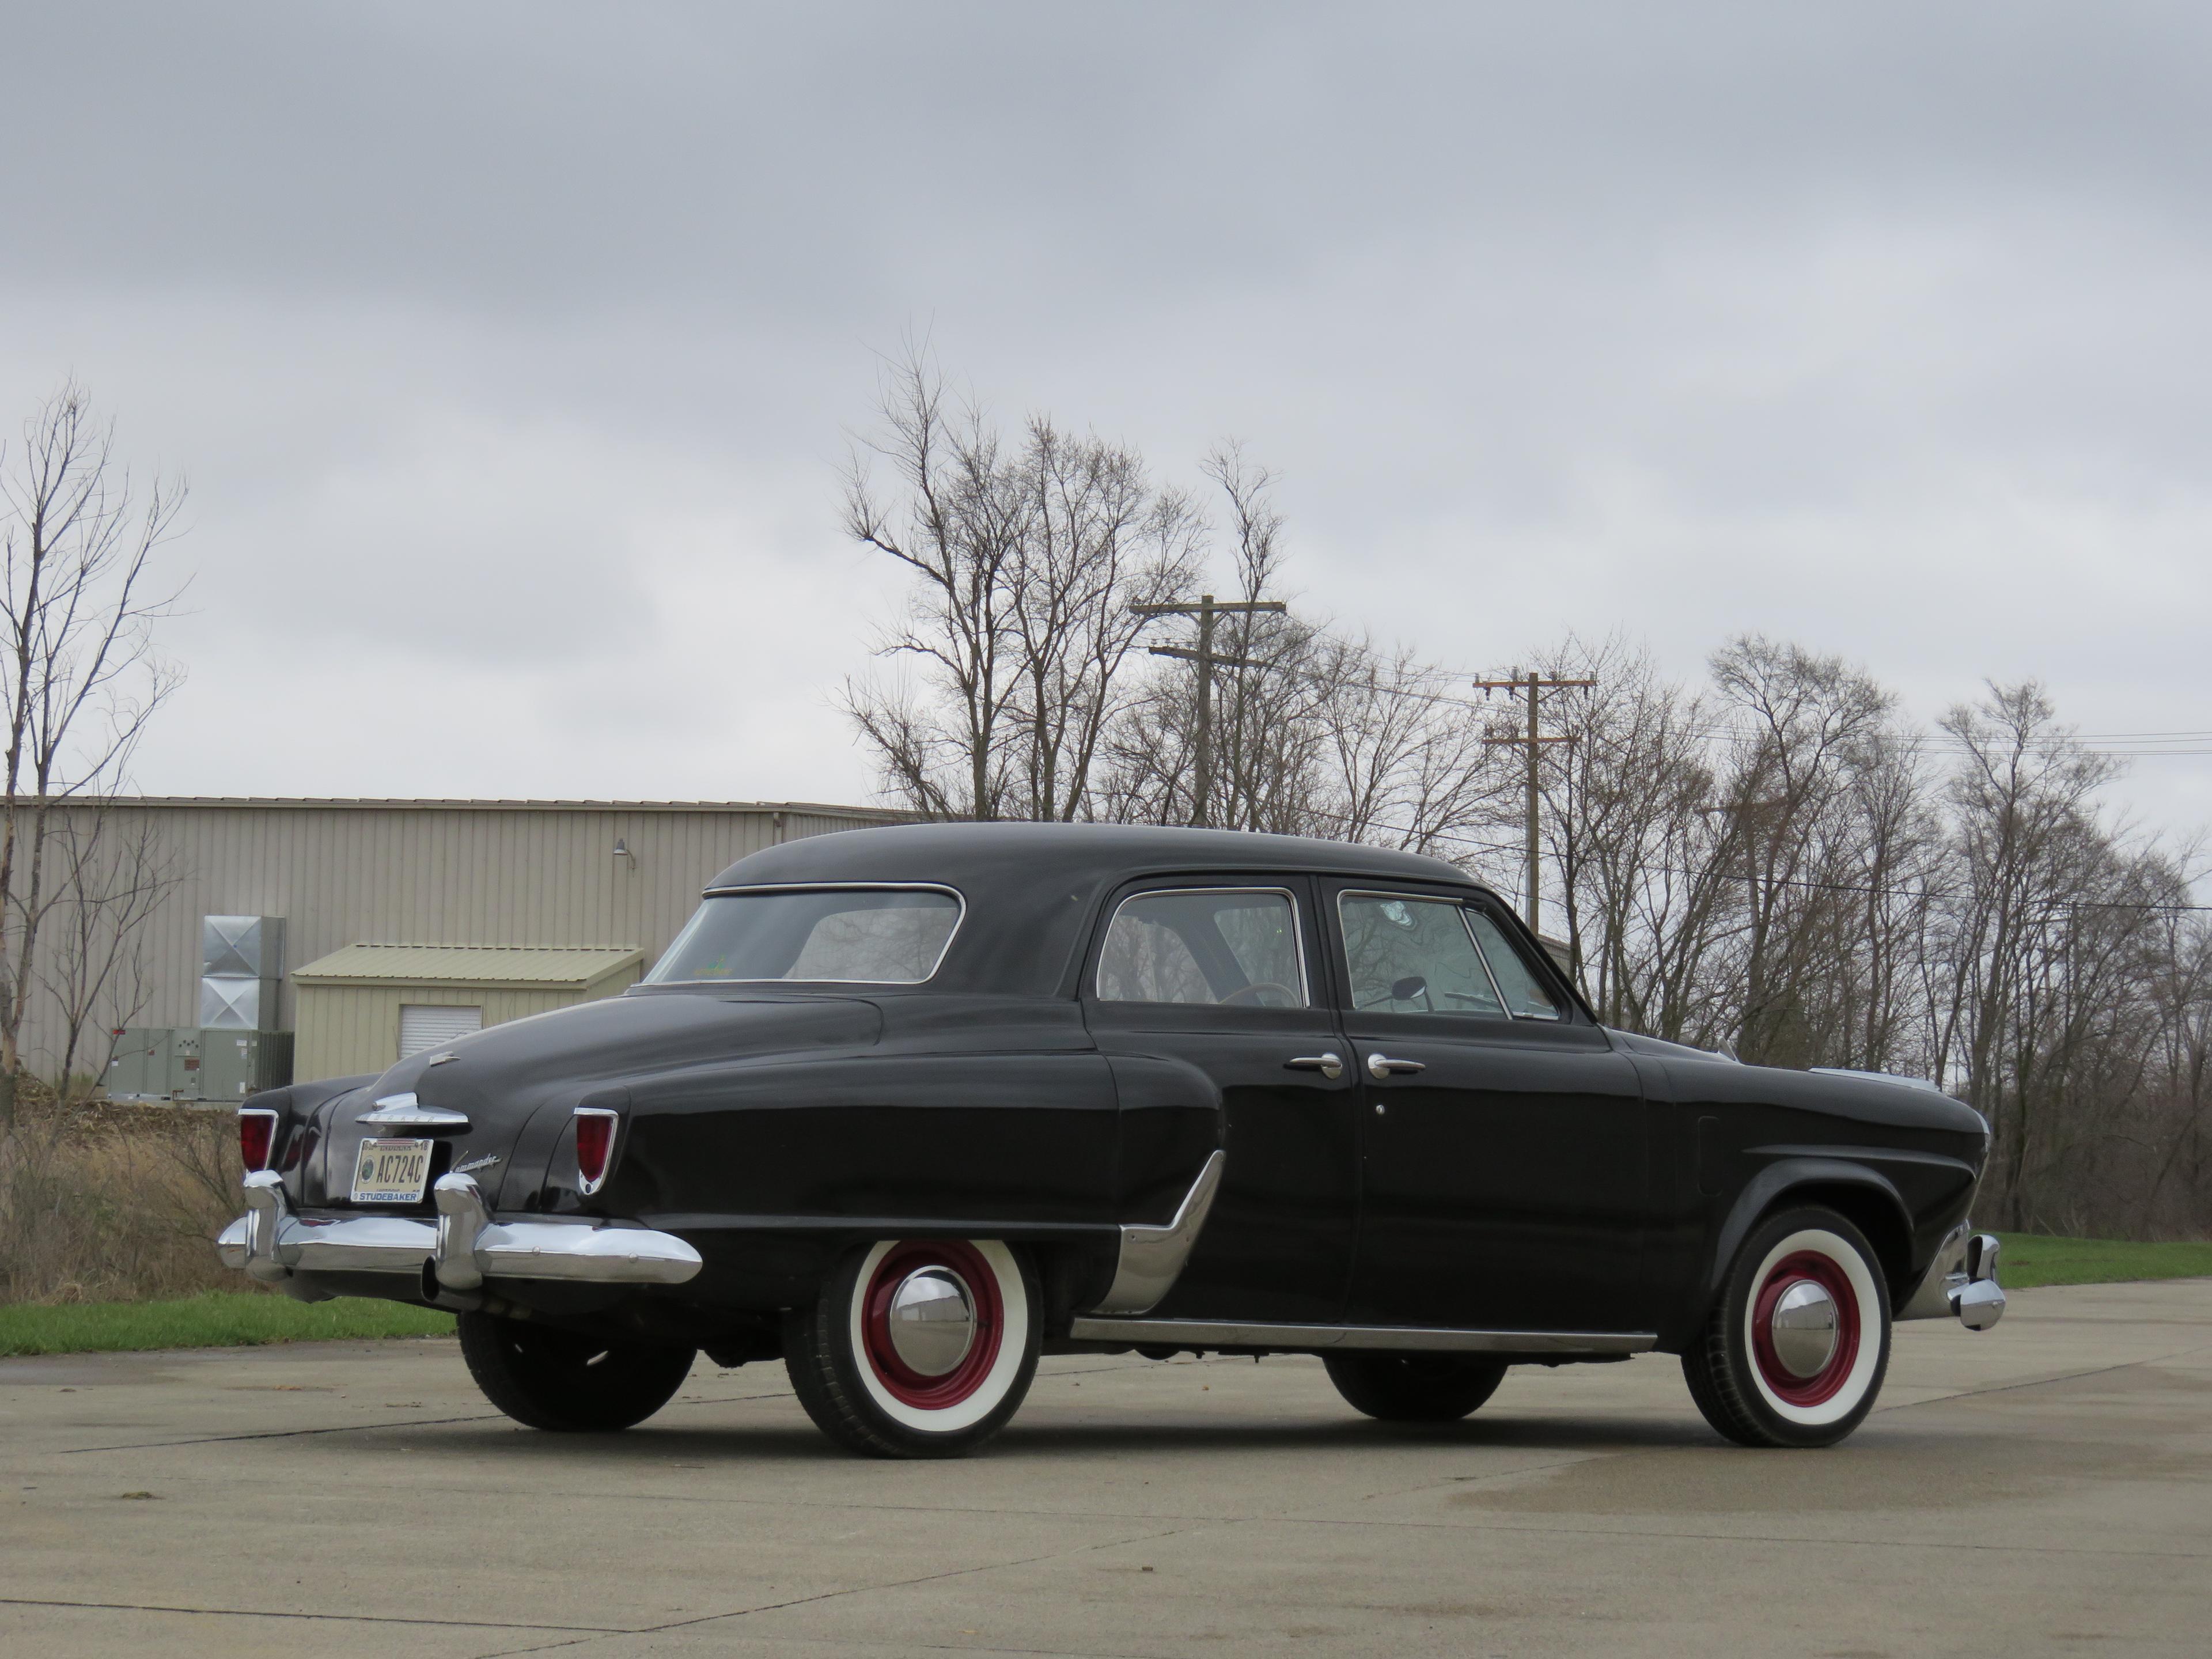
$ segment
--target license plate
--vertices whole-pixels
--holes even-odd
[[[420,1203],[425,1189],[434,1142],[426,1139],[365,1139],[361,1143],[351,1190],[353,1203]]]

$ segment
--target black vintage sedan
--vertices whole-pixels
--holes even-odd
[[[1032,824],[942,824],[843,832],[763,851],[726,871],[646,981],[619,997],[493,1028],[386,1072],[258,1095],[240,1115],[248,1211],[219,1241],[225,1260],[299,1297],[365,1294],[457,1310],[465,1358],[491,1401],[543,1430],[612,1431],[641,1421],[671,1399],[701,1349],[721,1364],[781,1358],[806,1412],[837,1443],[872,1455],[936,1455],[974,1449],[1008,1422],[1044,1353],[1316,1353],[1351,1407],[1382,1420],[1449,1421],[1479,1407],[1510,1365],[1608,1362],[1651,1349],[1679,1355],[1695,1403],[1718,1432],[1748,1446],[1825,1446],[1851,1432],[1882,1385],[1893,1319],[1944,1316],[1984,1329],[2002,1313],[1994,1243],[1966,1219],[1989,1146],[1982,1118],[1927,1085],[1874,1075],[1778,1071],[1604,1028],[1507,906],[1449,864],[1359,846],[1219,832]]]

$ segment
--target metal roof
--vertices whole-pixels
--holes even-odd
[[[624,969],[642,963],[644,951],[635,946],[550,946],[423,945],[363,943],[347,945],[294,971],[295,982],[311,985],[393,983],[586,988]]]

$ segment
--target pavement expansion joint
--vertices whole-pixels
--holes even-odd
[[[2079,1371],[2058,1373],[1984,1386],[1961,1389],[1924,1399],[1877,1405],[1869,1416],[1899,1412],[1999,1394],[2030,1390],[2212,1353],[2212,1346],[2198,1346],[2166,1353],[2144,1357]]]
[[[454,1425],[472,1423],[507,1421],[501,1413],[489,1413],[426,1419],[388,1419],[283,1430],[244,1431],[158,1442],[60,1449],[59,1455],[155,1449],[195,1445],[287,1439],[362,1432],[368,1431]],[[787,1390],[765,1394],[676,1401],[676,1405],[722,1405],[790,1398]]]
[[[1458,1531],[1671,1540],[1686,1540],[1733,1544],[1763,1543],[1779,1547],[1844,1547],[1896,1550],[1928,1553],[1963,1552],[1995,1554],[2191,1560],[2212,1560],[2212,1549],[2198,1551],[1980,1542],[1960,1540],[1855,1538],[1833,1534],[1790,1535],[1759,1533],[1711,1533],[1655,1525],[1650,1528],[1605,1527],[1492,1522],[1433,1522],[1399,1519],[1300,1517],[1285,1516],[1285,1524],[1320,1527],[1380,1528],[1451,1532]]]
[[[884,1582],[847,1586],[776,1601],[621,1630],[580,1632],[576,1641],[559,1645],[579,1645],[608,1638],[661,1635],[794,1608],[819,1605],[848,1597],[897,1590],[959,1578],[1076,1558],[1085,1554],[1177,1536],[1194,1528],[1171,1528],[1165,1530],[1098,1541],[1026,1557],[977,1564]],[[1070,1654],[1059,1655],[1057,1659],[1157,1659],[1152,1656]],[[522,1652],[544,1650],[508,1650],[478,1659],[513,1659]],[[1043,1652],[1033,1650],[980,1650],[989,1651]],[[497,1626],[501,1628],[531,1628],[527,1626]]]
[[[543,1624],[535,1622],[236,1607],[219,1607],[55,1598],[0,1597],[0,1606],[33,1607],[97,1611],[151,1613],[203,1617],[295,1620],[343,1624],[380,1625],[509,1631],[538,1631],[585,1637],[627,1635],[635,1633],[623,1627]]]

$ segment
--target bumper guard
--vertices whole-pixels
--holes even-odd
[[[1954,1316],[1970,1330],[1986,1330],[1998,1322],[2006,1310],[2006,1297],[1996,1279],[2000,1242],[1994,1235],[1972,1233],[1969,1222],[1962,1221],[1944,1240],[1918,1289],[1894,1315],[1899,1320]]]
[[[441,1286],[459,1293],[477,1290],[488,1278],[620,1284],[680,1284],[695,1277],[703,1264],[696,1249],[673,1235],[644,1228],[577,1219],[495,1220],[474,1179],[465,1175],[445,1175],[434,1186],[437,1221],[374,1215],[325,1219],[296,1216],[289,1209],[277,1174],[261,1170],[244,1178],[247,1212],[226,1228],[216,1243],[223,1263],[264,1282],[280,1282],[297,1273],[386,1273],[419,1280],[428,1262]]]

